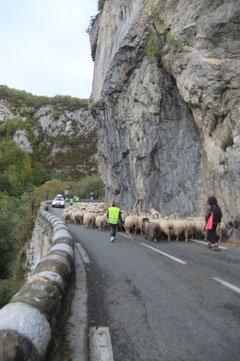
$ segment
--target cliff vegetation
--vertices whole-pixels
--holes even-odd
[[[57,193],[63,193],[68,189],[68,196],[78,195],[80,198],[89,199],[92,194],[95,199],[104,197],[104,190],[102,182],[97,173],[95,156],[97,152],[96,130],[89,125],[88,110],[88,100],[58,96],[52,98],[32,96],[32,94],[2,86],[0,86],[0,99],[2,107],[0,111],[1,120],[0,125],[0,255],[0,307],[7,303],[12,296],[23,283],[27,269],[25,264],[28,245],[31,238],[34,222],[41,202],[53,199]],[[82,119],[82,123],[78,124],[78,119]],[[67,125],[69,133],[65,130]]]

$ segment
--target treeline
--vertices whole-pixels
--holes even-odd
[[[20,147],[13,142],[12,137],[16,129],[16,125],[14,120],[10,120],[3,123],[0,127],[0,256],[0,307],[7,303],[20,287],[24,281],[26,269],[25,266],[26,258],[26,254],[31,238],[34,222],[41,202],[45,200],[52,200],[58,192],[63,194],[67,189],[69,195],[77,195],[81,198],[89,198],[93,195],[95,199],[102,199],[104,195],[104,189],[101,179],[96,175],[89,176],[84,174],[77,182],[71,175],[60,172],[51,173],[44,168],[44,164],[36,161],[36,157],[23,151]]]
[[[24,107],[22,106],[28,107],[32,107],[36,109],[46,105],[58,105],[60,104],[68,109],[73,111],[82,107],[83,108],[88,109],[88,99],[83,99],[67,96],[57,95],[53,97],[41,96],[36,96],[32,94],[25,91],[10,88],[5,85],[0,85],[0,99],[5,99],[17,109]]]

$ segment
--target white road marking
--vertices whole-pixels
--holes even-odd
[[[90,360],[93,361],[114,361],[111,340],[109,330],[107,327],[90,327],[89,340],[90,338]]]
[[[119,232],[119,234],[121,234],[123,236],[128,237],[126,238],[133,239],[131,237],[123,233]]]
[[[155,251],[179,263],[182,264],[186,265],[187,264],[186,262],[179,259],[166,253],[159,250],[144,243],[139,243],[142,245],[145,247],[146,247]]]
[[[204,241],[197,240],[193,239],[189,239],[189,240],[194,242],[197,243],[203,244],[203,245],[207,246],[208,243]],[[222,246],[219,245],[220,250],[221,249],[225,249],[225,250],[229,248]]]
[[[76,243],[74,243],[74,247],[76,247],[78,252],[79,252],[82,258],[82,260],[84,264],[88,264],[91,263],[91,262],[85,250],[81,245],[82,244]]]
[[[240,294],[240,288],[237,287],[221,279],[216,277],[212,277],[212,279],[226,287],[235,292],[239,294]]]

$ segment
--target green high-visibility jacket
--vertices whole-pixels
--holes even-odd
[[[108,210],[108,222],[111,224],[118,224],[120,209],[116,207],[110,207]]]

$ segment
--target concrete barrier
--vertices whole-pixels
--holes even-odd
[[[0,361],[37,361],[49,359],[54,359],[54,355],[62,343],[64,331],[64,327],[68,314],[72,292],[72,280],[74,257],[73,240],[64,223],[57,217],[47,212],[47,204],[43,203],[40,208],[39,214],[43,227],[48,234],[49,249],[45,249],[45,256],[32,266],[32,272],[22,287],[9,303],[0,310]]]

